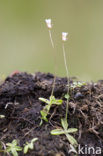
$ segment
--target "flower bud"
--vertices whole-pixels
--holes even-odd
[[[68,32],[67,34],[67,32],[62,32],[62,41],[67,41]]]
[[[45,19],[45,21],[47,25],[47,27],[51,29],[52,27],[51,19]]]

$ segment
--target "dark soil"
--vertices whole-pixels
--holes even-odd
[[[50,135],[50,131],[60,126],[61,128],[60,119],[65,116],[66,100],[64,97],[67,91],[67,78],[62,78],[56,77],[56,84],[54,92],[55,98],[63,99],[63,103],[60,107],[55,105],[51,108],[50,113],[48,116],[49,122],[47,123],[43,122],[42,126],[39,126],[41,117],[40,112],[46,104],[38,100],[39,97],[43,97],[48,99],[51,93],[52,85],[54,76],[51,74],[38,73],[34,74],[20,73],[16,73],[11,76],[7,77],[5,81],[0,86],[0,114],[5,115],[5,119],[0,119],[0,138],[3,143],[13,142],[11,140],[17,139],[20,146],[22,146],[26,142],[36,137],[39,139],[34,144],[34,149],[28,152],[27,156],[70,156],[75,154],[68,154],[70,147],[69,143],[65,135],[55,136]],[[103,81],[99,81],[96,83],[88,83],[80,88],[76,88],[70,91],[70,97],[68,119],[69,127],[74,128],[78,128],[78,132],[74,135],[80,145],[83,146],[87,145],[89,147],[95,147],[93,148],[99,147],[103,150]],[[70,83],[76,80],[71,77]],[[23,152],[19,152],[19,156],[23,156]],[[1,153],[1,156],[5,155]],[[103,153],[100,155],[103,156]]]

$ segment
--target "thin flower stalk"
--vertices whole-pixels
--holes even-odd
[[[52,26],[52,22],[51,19],[46,19],[45,21],[47,25],[49,33],[50,40],[53,50],[55,48],[52,36],[51,30]],[[54,92],[55,85],[56,77],[56,59],[55,61],[56,57],[52,58],[54,59],[55,68],[54,73],[55,71],[53,83],[52,87],[51,96],[53,96]]]
[[[67,93],[69,96],[69,72],[67,64],[66,55],[64,44],[65,41],[67,41],[67,37],[68,33],[64,32],[62,34],[62,38],[63,44],[62,45],[63,55],[65,67],[67,76],[67,82],[68,86]],[[68,110],[69,106],[69,98],[67,98],[66,112],[65,118],[66,118],[67,121]]]
[[[49,35],[51,43],[51,44],[54,50],[54,43],[52,38],[51,29],[49,29]]]
[[[52,97],[54,93],[55,84],[56,78],[56,67],[55,68],[54,73],[55,71],[54,76],[52,88],[51,95]],[[53,50],[55,48],[54,45],[54,43],[52,37],[51,29],[49,29],[49,35],[51,43]],[[56,57],[52,58],[54,59],[54,61],[55,67],[56,65],[56,62],[55,61]]]

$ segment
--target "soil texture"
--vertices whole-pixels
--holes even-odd
[[[65,117],[66,103],[65,95],[67,92],[67,78],[56,77],[55,87],[54,92],[54,96],[58,99],[63,99],[63,104],[59,106],[53,105],[48,116],[49,122],[44,122],[40,127],[41,116],[40,112],[46,104],[42,102],[37,98],[41,97],[49,99],[51,93],[54,76],[49,73],[47,74],[38,72],[34,74],[20,73],[16,73],[6,78],[5,81],[0,84],[0,115],[5,115],[5,118],[0,119],[0,140],[5,144],[12,141],[17,138],[18,142],[18,145],[22,147],[27,140],[28,142],[35,137],[39,139],[34,144],[34,149],[29,151],[26,155],[29,156],[75,156],[74,152],[69,154],[70,145],[65,135],[52,136],[50,133],[51,130],[61,127],[61,118]],[[87,84],[70,90],[70,96],[69,105],[68,120],[69,128],[77,128],[78,132],[73,135],[81,146],[82,147],[92,147],[96,150],[97,146],[103,149],[103,80],[96,83],[91,82],[85,83]],[[70,79],[70,84],[77,81],[75,77]],[[87,155],[94,156],[98,154],[78,154],[81,155]],[[18,152],[19,156],[24,156],[23,152]],[[6,154],[0,153],[1,156],[8,155]],[[101,156],[103,156],[103,152],[102,150]]]

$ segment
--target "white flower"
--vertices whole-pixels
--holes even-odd
[[[45,23],[46,22],[48,28],[52,28],[52,26],[51,19],[45,19]]]
[[[62,32],[62,41],[67,41],[68,32],[67,34],[67,32]]]

